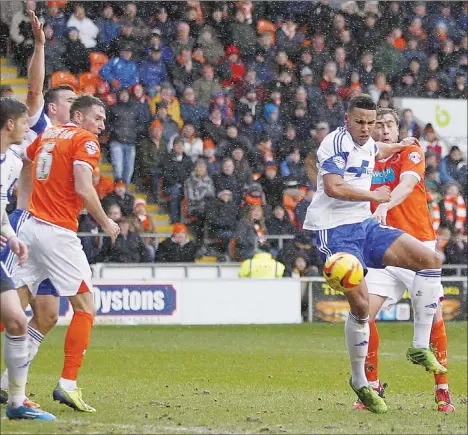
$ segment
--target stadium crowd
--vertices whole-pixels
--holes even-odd
[[[202,2],[189,0],[184,2],[28,2],[13,17],[10,25],[0,25],[0,39],[10,39],[10,50],[21,75],[26,75],[28,58],[34,49],[26,9],[35,10],[44,22],[47,81],[50,85],[59,84],[98,96],[107,106],[107,128],[100,140],[106,159],[112,163],[114,181],[94,171],[94,183],[109,217],[119,222],[121,233],[114,246],[106,238],[101,245],[94,236],[81,239],[90,262],[192,262],[196,257],[215,252],[237,262],[252,257],[259,245],[286,265],[286,275],[310,276],[317,274],[321,266],[313,235],[302,232],[302,222],[316,188],[316,151],[322,139],[332,130],[343,125],[348,99],[357,93],[367,92],[380,107],[393,107],[393,97],[446,98],[467,99],[468,2],[287,1],[283,2],[220,1]],[[428,203],[439,238],[439,248],[448,264],[466,264],[468,257],[466,206],[468,192],[466,163],[457,145],[445,150],[431,124],[419,125],[410,109],[401,112],[400,137],[415,136],[425,150]],[[167,208],[174,234],[158,244],[158,236],[141,238],[138,233],[155,233],[154,224],[143,199],[135,199],[128,189],[131,183],[147,194],[150,201]],[[80,232],[99,232],[99,228],[89,215],[80,215]],[[290,235],[295,238],[281,245],[267,236]],[[3,95],[11,91],[2,87]]]

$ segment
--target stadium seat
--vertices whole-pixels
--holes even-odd
[[[109,61],[108,57],[105,53],[101,52],[95,51],[89,54],[90,65],[90,73],[95,74],[93,75],[98,75],[103,66]]]
[[[97,75],[89,72],[85,72],[80,74],[78,78],[78,82],[79,92],[84,93],[88,93],[95,94],[98,87],[103,80]],[[91,93],[92,88],[95,90]]]
[[[62,85],[68,85],[72,87],[76,90],[77,90],[77,81],[75,75],[69,72],[63,71],[56,71],[51,75],[50,80],[50,87],[54,87]]]

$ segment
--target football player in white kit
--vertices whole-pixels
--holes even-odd
[[[8,398],[6,414],[9,419],[56,420],[53,415],[38,409],[26,399],[25,391],[29,365],[29,357],[27,327],[27,319],[10,276],[3,262],[0,262],[0,317],[5,329],[4,352],[4,358],[10,374],[8,387],[10,393]],[[18,258],[19,264],[24,263],[28,257],[27,246],[16,237],[16,233],[11,226],[7,217],[6,210],[18,174],[18,158],[8,151],[11,145],[21,143],[29,129],[28,124],[28,115],[26,106],[15,99],[5,97],[0,99],[0,177],[0,209],[1,235],[6,238],[10,249]]]
[[[26,105],[29,115],[28,120],[29,130],[26,135],[26,139],[19,145],[12,145],[8,152],[15,163],[16,173],[14,181],[18,183],[17,198],[17,209],[12,212],[9,217],[10,224],[16,233],[29,218],[28,205],[32,187],[31,176],[31,163],[26,158],[23,162],[22,156],[27,146],[34,141],[36,137],[49,127],[53,125],[66,124],[69,120],[70,107],[77,95],[70,86],[60,86],[49,90],[43,96],[43,87],[45,72],[44,46],[45,38],[41,24],[33,12],[30,12],[31,25],[35,39],[35,49],[29,66],[28,83],[28,92]],[[57,291],[50,281],[47,279],[40,284],[37,295],[34,299],[29,300],[29,294],[19,294],[24,310],[30,302],[33,314],[28,326],[28,339],[30,362],[35,357],[43,338],[55,325],[58,319],[59,299]],[[7,368],[2,376],[0,386],[0,403],[6,403],[8,399],[9,372]],[[0,252],[0,258],[11,275],[14,258],[14,253],[7,247]],[[9,189],[11,195],[15,183]]]
[[[386,266],[396,266],[417,271],[412,285],[413,293],[419,295],[413,302],[416,317],[414,339],[406,357],[416,364],[420,364],[433,373],[446,373],[446,369],[438,362],[429,345],[432,322],[437,307],[441,282],[441,257],[418,240],[400,230],[384,225],[371,217],[370,202],[382,203],[389,202],[391,198],[390,190],[386,185],[371,192],[372,177],[376,159],[384,159],[399,151],[405,146],[416,142],[415,138],[408,138],[398,144],[377,143],[370,137],[376,122],[376,106],[371,97],[360,93],[350,100],[345,118],[345,128],[339,128],[325,137],[318,150],[318,189],[308,209],[303,227],[318,232],[318,247],[324,261],[330,256],[338,252],[350,253],[359,259],[366,273],[368,267],[379,268]],[[363,404],[372,412],[384,413],[388,410],[385,401],[369,386],[365,371],[365,362],[369,340],[369,299],[366,284],[364,279],[359,286],[346,294],[350,307],[350,312],[345,324],[345,336],[352,369],[351,386]]]

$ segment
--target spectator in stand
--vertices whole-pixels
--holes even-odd
[[[266,219],[265,224],[267,231],[269,235],[295,235],[297,232],[296,228],[291,224],[288,213],[285,210],[281,205],[276,205],[273,209],[272,214]],[[269,240],[269,246],[273,249],[277,250],[279,246],[279,240]]]
[[[245,65],[242,60],[240,56],[239,48],[232,45],[225,48],[225,57],[218,66],[217,68],[222,79],[221,86],[224,88],[229,88],[233,87],[242,80],[245,74],[246,70]]]
[[[296,185],[307,185],[307,174],[305,170],[303,161],[301,161],[300,150],[298,146],[293,146],[285,160],[280,165],[281,174],[285,180],[285,182],[290,182],[294,181]]]
[[[201,120],[208,116],[208,112],[207,108],[197,103],[195,96],[195,90],[191,87],[186,87],[183,92],[183,97],[180,103],[180,108],[181,116],[185,123],[192,123],[198,130],[201,126]]]
[[[308,138],[311,125],[313,125],[312,116],[307,112],[307,107],[304,103],[298,102],[293,107],[292,115],[289,120],[293,127],[297,138],[297,145],[302,149],[302,143]]]
[[[150,97],[154,97],[156,93],[160,90],[161,83],[168,81],[168,70],[165,61],[161,59],[161,47],[150,46],[150,53],[147,59],[143,60],[139,65],[138,69],[139,81],[145,88],[145,90]]]
[[[396,96],[411,98],[412,97],[418,97],[421,92],[422,81],[422,77],[420,73],[420,62],[417,58],[413,58],[408,66],[396,80],[395,91]]]
[[[325,95],[326,90],[330,88],[337,89],[342,85],[342,80],[337,75],[337,66],[335,62],[331,61],[326,63],[323,70],[323,74],[322,79],[319,83],[319,87]]]
[[[110,107],[107,120],[108,124],[111,157],[114,175],[114,179],[123,179],[127,186],[129,186],[133,176],[136,151],[136,143],[143,133],[146,127],[143,119],[141,111],[136,102],[130,99],[130,91],[124,88],[119,91],[118,102]]]
[[[440,81],[438,77],[434,75],[435,76],[426,76],[422,91],[419,95],[423,98],[444,98],[444,93],[441,87]]]
[[[20,77],[27,77],[28,61],[34,50],[34,37],[32,30],[28,13],[29,10],[36,11],[36,1],[29,0],[23,3],[23,7],[14,14],[11,20],[10,30],[9,34],[12,45],[13,56],[16,64],[18,67],[18,73]]]
[[[236,113],[237,123],[237,130],[240,137],[250,138],[249,139],[252,144],[258,143],[259,138],[259,132],[261,125],[259,121],[254,118],[251,112],[247,108],[243,107],[238,109]]]
[[[359,67],[358,66],[358,71],[360,79],[360,84],[363,92],[367,92],[370,85],[374,82],[376,71],[374,63],[374,57],[373,53],[369,52],[364,52],[361,57],[361,63]]]
[[[145,93],[144,87],[140,83],[136,83],[131,89],[132,99],[136,104],[140,111],[140,121],[142,124],[138,131],[138,138],[140,139],[147,134],[147,129],[150,123],[152,116],[149,105],[150,101],[149,97]]]
[[[240,145],[236,145],[232,150],[230,154],[234,164],[235,170],[234,172],[239,181],[239,183],[243,186],[249,185],[253,180],[252,176],[252,172],[250,167],[246,156],[246,152],[245,148]]]
[[[224,12],[223,5],[220,3],[217,4],[215,3],[212,10],[211,15],[206,22],[213,28],[215,35],[220,41],[225,47],[230,39],[229,32],[229,23],[227,17],[227,13],[224,17]]]
[[[163,127],[163,132],[162,136],[166,143],[169,142],[170,139],[175,133],[176,135],[179,129],[178,124],[173,120],[171,115],[168,114],[168,104],[164,101],[162,101],[158,103],[157,102],[156,107],[157,113],[154,119],[160,121]]]
[[[313,74],[312,69],[308,67],[303,67],[300,73],[302,85],[307,93],[307,99],[311,108],[311,112],[314,113],[316,112],[316,108],[323,105],[323,94],[321,90],[314,82]]]
[[[216,156],[215,155],[215,147],[214,142],[210,139],[205,139],[203,142],[203,156],[201,156],[201,160],[203,160],[207,166],[208,174],[211,178],[212,177],[220,172],[220,165]]]
[[[245,19],[245,14],[244,10],[240,8],[236,8],[235,12],[234,21],[229,26],[229,33],[232,45],[238,47],[237,54],[243,57],[248,58],[254,55],[256,36],[255,30],[252,24],[247,23]],[[226,51],[226,55],[229,56],[228,51]]]
[[[453,265],[466,265],[468,262],[468,246],[467,235],[461,231],[457,229],[452,235],[449,241],[446,245],[444,250],[445,258],[445,263]],[[466,271],[464,273],[466,276]]]
[[[95,167],[92,174],[93,178],[93,185],[97,193],[100,200],[101,200],[106,196],[112,193],[114,189],[114,182],[110,179],[102,175],[99,167]]]
[[[235,236],[235,231],[237,223],[238,207],[233,201],[232,192],[228,189],[222,189],[217,193],[216,198],[206,204],[206,223],[209,235],[219,240],[218,244],[221,252],[227,252],[231,241]]]
[[[463,156],[459,147],[457,146],[452,146],[447,156],[446,156],[440,161],[440,165],[439,169],[440,173],[440,179],[441,183],[448,183],[456,181],[462,184],[468,181],[462,179],[463,172],[460,170],[463,165]]]
[[[421,143],[421,147],[426,151],[431,151],[435,152],[437,158],[437,162],[440,162],[441,158],[442,150],[442,146],[439,141],[438,137],[433,128],[432,124],[428,123],[425,127],[423,131]],[[408,137],[410,134],[408,130]]]
[[[133,33],[138,43],[141,44],[146,40],[149,35],[149,28],[143,19],[139,18],[137,15],[138,11],[137,10],[137,4],[134,2],[130,2],[125,5],[124,13],[121,19],[129,21],[133,25],[134,29]]]
[[[161,59],[167,64],[165,65],[171,64],[174,60],[174,56],[171,49],[163,40],[159,32],[156,28],[152,33],[149,39],[149,42],[145,50],[145,55],[149,55],[151,47],[161,50]]]
[[[56,71],[66,70],[67,68],[64,62],[63,56],[65,55],[66,51],[66,47],[63,38],[57,38],[54,34],[54,30],[52,24],[46,24],[44,27],[45,41],[45,45],[44,49],[45,55],[45,66],[46,80]]]
[[[188,48],[191,52],[196,41],[190,36],[190,26],[185,22],[179,22],[177,29],[177,33],[175,41],[171,44],[171,48],[175,57],[179,56],[183,48]],[[164,38],[167,40],[172,40],[168,39]]]
[[[410,36],[407,42],[407,46],[403,52],[404,57],[408,63],[415,59],[420,63],[425,62],[427,57],[424,51],[420,47],[420,40],[414,36]]]
[[[194,170],[190,176],[185,182],[185,197],[187,200],[187,216],[191,223],[197,243],[197,246],[203,245],[203,240],[207,206],[208,202],[215,197],[215,193],[213,181],[207,172],[207,165],[203,160],[199,160],[195,165]]]
[[[184,186],[185,180],[189,177],[193,167],[192,161],[184,152],[184,140],[180,137],[176,137],[173,142],[173,148],[163,161],[161,175],[163,179],[163,185],[166,195],[169,196],[169,211],[171,223],[175,223],[180,221],[181,201],[184,190]]]
[[[102,12],[102,16],[96,20],[96,24],[99,30],[97,38],[97,49],[104,52],[108,51],[112,42],[119,36],[120,31],[119,27],[116,23],[117,19],[114,15],[114,11],[111,4],[105,4]]]
[[[131,231],[133,231],[138,234],[143,233],[155,233],[155,226],[151,216],[147,214],[146,207],[147,205],[145,200],[141,198],[136,198],[134,204],[134,210],[133,215],[129,218],[130,226]],[[144,237],[143,242],[147,250],[148,254],[148,261],[154,261],[156,249],[155,246],[155,239],[151,237]]]
[[[235,98],[238,102],[244,98],[247,98],[247,93],[251,91],[255,92],[256,96],[256,100],[261,103],[265,102],[266,96],[266,92],[264,87],[261,82],[262,81],[257,80],[257,74],[255,70],[256,69],[248,68],[242,81],[238,82],[236,86],[235,93]],[[253,112],[253,113],[255,117],[255,113]]]
[[[136,158],[136,164],[137,168],[136,173],[139,179],[139,184],[145,191],[149,191],[151,200],[152,198],[157,204],[159,200],[159,178],[161,174],[162,162],[165,160],[167,152],[167,142],[163,136],[163,126],[160,120],[154,120],[149,127],[149,137],[145,137],[138,145],[138,152]]]
[[[118,222],[121,231],[113,243],[110,237],[105,237],[100,251],[93,261],[97,263],[103,262],[118,263],[142,263],[150,261],[149,255],[145,245],[142,239],[136,232],[130,231],[130,221],[125,217],[121,217]]]
[[[339,127],[344,125],[344,108],[342,104],[338,99],[337,95],[337,91],[334,87],[330,87],[325,91],[324,98],[325,102],[319,112],[318,118],[322,121],[326,120],[329,125],[331,131],[332,131]]]
[[[282,26],[276,32],[276,45],[279,50],[283,50],[287,53],[288,57],[294,61],[298,61],[301,51],[302,47],[304,43],[305,39],[303,35],[300,31],[299,27],[294,21],[294,17],[291,15],[286,15],[283,22]]]
[[[45,24],[50,24],[53,28],[53,32],[57,38],[65,37],[67,32],[66,33],[67,23],[66,17],[65,15],[56,2],[51,2],[49,1],[47,5],[47,13],[45,17]]]
[[[444,211],[444,215],[443,219],[447,223],[454,229],[464,232],[466,219],[466,204],[460,192],[460,185],[456,182],[451,182],[445,186],[445,194],[443,199]]]
[[[221,110],[217,106],[213,106],[210,110],[208,118],[202,121],[201,126],[201,135],[203,138],[210,139],[214,142],[215,145],[227,137],[227,130],[223,122]]]
[[[186,123],[181,130],[180,135],[174,135],[169,141],[167,147],[169,153],[173,148],[173,144],[176,138],[182,139],[183,143],[183,148],[185,155],[191,159],[195,163],[203,153],[203,144],[202,140],[198,137],[197,132],[194,125],[190,123]]]
[[[106,212],[107,217],[115,222],[118,222],[122,216],[121,208],[120,205],[115,202],[109,201],[106,205],[103,201],[103,207]]]
[[[408,131],[408,136],[417,138],[418,140],[421,136],[421,128],[414,118],[414,117],[413,113],[411,109],[404,109],[402,115],[403,115],[400,124],[401,127],[403,125],[407,127]]]
[[[109,210],[111,205],[117,204],[120,208],[122,216],[127,217],[131,216],[133,213],[134,202],[135,200],[134,196],[127,192],[127,186],[123,180],[116,179],[113,192],[104,197],[102,201],[103,207],[105,210]]]
[[[152,113],[158,115],[159,106],[157,105],[160,103],[166,103],[166,107],[168,115],[170,115],[172,120],[177,123],[177,124],[180,129],[183,125],[183,120],[180,114],[180,105],[178,99],[175,95],[175,92],[172,85],[168,82],[161,83],[161,88],[160,92],[156,94],[153,98],[151,102],[151,109]]]
[[[171,67],[171,72],[172,82],[176,89],[178,95],[182,94],[184,88],[188,86],[192,86],[195,81],[202,75],[202,64],[193,58],[191,49],[187,46],[182,48],[174,63]]]
[[[91,19],[86,16],[86,11],[84,5],[80,4],[76,4],[74,8],[74,13],[70,17],[67,23],[67,27],[72,28],[76,28],[78,31],[80,40],[87,49],[92,49],[96,47],[97,43],[97,38],[99,33],[99,29],[94,23]]]
[[[376,104],[377,104],[383,92],[391,92],[391,85],[387,81],[385,73],[381,72],[378,72],[375,77],[374,84],[370,85],[368,90],[369,94],[372,98]]]
[[[285,188],[284,182],[282,176],[278,174],[278,169],[276,163],[271,161],[265,163],[263,173],[257,181],[262,187],[263,191],[265,195],[267,205],[271,207],[281,206],[283,202],[283,191]]]
[[[11,85],[4,84],[0,84],[0,97],[14,98],[14,94],[13,89]]]
[[[276,146],[283,136],[284,129],[282,124],[279,119],[279,110],[277,106],[273,104],[269,103],[264,106],[264,116],[261,122],[261,134],[268,136],[271,139],[273,146]]]
[[[250,154],[251,164],[254,172],[258,173],[263,172],[266,163],[275,161],[276,159],[275,153],[271,139],[266,135],[261,137],[260,141],[257,143],[257,147],[253,149]]]
[[[294,214],[296,219],[296,227],[301,230],[304,222],[308,207],[312,200],[315,193],[315,189],[309,185],[309,187],[306,194],[303,199],[298,202],[294,210]]]
[[[195,94],[196,101],[203,107],[208,108],[210,104],[213,93],[214,94],[221,92],[222,90],[218,80],[214,76],[214,67],[210,65],[205,65],[203,68],[203,76],[199,78],[194,82],[193,87]]]
[[[430,79],[434,79],[438,84],[437,91],[440,91],[440,96],[446,96],[451,85],[448,75],[442,70],[439,64],[438,57],[438,53],[434,53],[429,56],[425,73],[422,82],[424,86]],[[435,98],[434,96],[428,95],[429,98]]]
[[[220,59],[224,56],[224,50],[223,46],[216,36],[212,27],[206,25],[201,32],[198,39],[198,43],[203,50],[205,57],[207,63],[211,65],[217,64]]]
[[[221,140],[217,145],[216,150],[216,154],[221,157],[225,157],[230,156],[234,148],[239,147],[243,149],[245,153],[249,151],[252,147],[250,140],[246,137],[239,135],[236,123],[229,123],[228,121],[226,131],[226,138]]]
[[[62,55],[62,60],[67,70],[76,75],[82,72],[88,71],[90,66],[89,59],[89,55],[88,51],[79,38],[79,33],[77,29],[73,27],[68,27],[68,35],[65,41],[65,51]]]
[[[168,18],[167,8],[163,7],[160,7],[157,12],[156,17],[156,21],[152,23],[153,27],[152,31],[154,32],[155,30],[160,32],[160,34],[165,41],[170,41],[174,39],[176,35],[177,28],[174,22]]]
[[[266,232],[265,222],[262,207],[258,205],[246,207],[245,212],[245,217],[239,221],[236,228],[234,258],[235,261],[242,261],[253,257],[257,245],[267,245]]]
[[[452,88],[450,94],[450,98],[457,99],[468,99],[467,75],[466,71],[458,70],[455,75],[455,84]]]
[[[217,194],[222,190],[228,190],[231,192],[233,201],[236,206],[240,205],[243,187],[234,173],[235,166],[233,160],[230,158],[225,158],[223,161],[221,171],[220,173],[213,176],[213,180],[215,188]]]
[[[100,76],[109,83],[114,90],[117,90],[121,88],[128,88],[136,84],[138,80],[137,68],[136,63],[132,60],[133,52],[133,47],[130,45],[125,45],[120,52],[120,56],[112,58],[104,65],[100,72]]]
[[[160,243],[156,252],[155,263],[187,263],[195,261],[196,253],[196,247],[195,243],[189,240],[187,228],[183,223],[174,223],[172,236],[167,238],[162,242]]]
[[[94,259],[99,252],[99,244],[100,240],[99,237],[91,236],[80,236],[79,238],[87,259],[89,263]],[[80,214],[78,218],[78,233],[92,233],[96,234],[99,233],[99,226],[91,215],[84,210]]]
[[[391,82],[405,66],[405,60],[401,51],[395,47],[395,35],[393,32],[388,34],[384,42],[378,48],[375,55],[375,66],[378,71],[384,71]]]
[[[312,244],[311,237],[307,234],[303,232],[299,232],[291,243],[285,243],[283,247],[279,252],[277,256],[278,261],[279,261],[285,265],[287,270],[291,271],[294,269],[295,259],[298,255],[304,256],[310,266],[314,266],[320,268],[322,264],[319,253],[316,247]]]
[[[141,53],[141,47],[134,34],[134,29],[133,25],[130,21],[126,20],[122,20],[120,23],[120,33],[110,44],[108,49],[108,53],[110,57],[117,57],[120,53],[124,46],[130,46],[134,54],[134,58],[138,58]]]

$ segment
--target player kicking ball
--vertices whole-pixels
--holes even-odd
[[[427,203],[424,180],[425,166],[424,154],[419,146],[408,146],[388,159],[376,162],[372,183],[373,190],[386,185],[393,191],[390,202],[377,205],[370,203],[376,219],[383,224],[398,228],[418,239],[434,252],[436,245],[436,235],[432,225]],[[384,269],[369,269],[365,279],[369,293],[369,320],[370,332],[369,347],[365,365],[367,378],[371,387],[383,396],[383,387],[379,379],[378,364],[379,336],[375,321],[375,317],[381,308],[390,308],[401,299],[406,289],[409,289],[412,301],[419,298],[414,294],[412,285],[416,274],[411,270],[394,267],[388,267]],[[399,120],[397,113],[391,109],[383,108],[377,110],[376,127],[372,136],[374,140],[386,143],[393,143],[397,141]],[[430,343],[440,364],[447,367],[447,337],[440,303],[439,303],[433,320]],[[435,374],[435,399],[440,412],[450,413],[454,411],[448,387],[447,374]],[[426,330],[426,326],[421,324],[421,319],[415,316],[414,323],[415,330]],[[417,360],[420,356],[416,350],[407,355],[411,361]],[[362,402],[358,401],[354,404],[353,409],[366,409]],[[440,285],[440,298],[443,299],[443,287]]]
[[[55,420],[54,416],[33,406],[26,398],[25,391],[27,381],[29,365],[29,356],[27,336],[27,319],[10,276],[3,262],[0,262],[0,318],[5,327],[4,356],[5,362],[10,373],[9,382],[9,394],[6,413],[8,419]],[[28,247],[18,239],[9,221],[6,211],[16,179],[16,159],[8,152],[11,145],[21,143],[29,129],[27,107],[13,98],[0,98],[0,173],[1,177],[0,186],[0,210],[1,236],[5,238],[9,247],[17,257],[18,264],[22,264],[28,259]]]
[[[335,253],[344,252],[353,255],[359,260],[366,272],[368,268],[383,268],[387,266],[403,267],[417,272],[411,285],[412,294],[418,295],[413,302],[415,316],[418,320],[412,345],[406,354],[412,361],[423,366],[432,373],[445,374],[447,369],[438,362],[429,345],[431,327],[439,300],[441,281],[441,257],[415,238],[398,229],[384,225],[372,217],[370,202],[388,203],[391,199],[389,186],[383,186],[371,191],[371,184],[376,160],[385,159],[417,140],[409,138],[398,144],[377,143],[370,137],[376,122],[376,106],[371,97],[360,93],[350,100],[345,118],[345,128],[339,128],[325,137],[320,146],[317,153],[319,170],[317,191],[308,209],[303,227],[318,232],[318,247],[324,261]],[[387,413],[387,405],[374,389],[369,386],[365,370],[365,361],[368,350],[369,336],[369,297],[366,283],[364,279],[356,288],[346,294],[350,307],[350,312],[345,324],[345,336],[352,369],[350,385],[366,408],[375,413]]]

